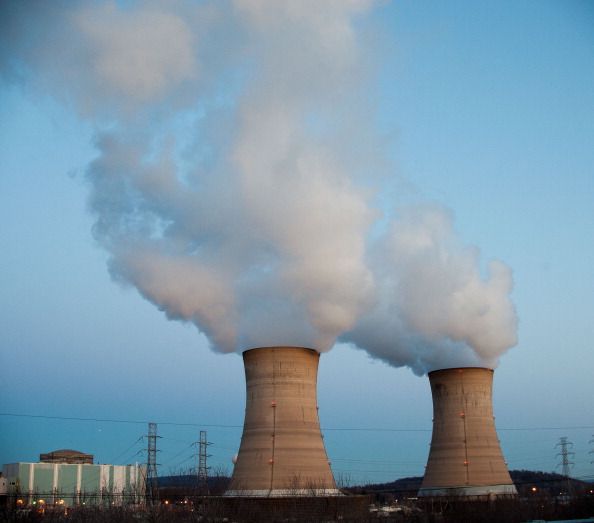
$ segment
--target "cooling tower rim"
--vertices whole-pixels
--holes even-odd
[[[427,373],[428,376],[436,375],[439,373],[451,373],[457,371],[473,370],[488,371],[494,374],[494,369],[489,367],[471,366],[464,367],[455,367],[439,369],[436,369]]]
[[[277,346],[270,346],[252,347],[244,350],[242,353],[244,355],[249,352],[255,351],[268,350],[284,349],[293,350],[297,349],[298,350],[302,350],[318,354],[321,352],[317,350],[310,347],[299,346],[283,345],[279,345]]]

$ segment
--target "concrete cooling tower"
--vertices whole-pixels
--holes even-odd
[[[229,489],[225,495],[250,497],[257,496],[273,497],[284,496],[337,496],[341,494],[335,484],[321,434],[317,406],[317,374],[319,353],[311,349],[296,347],[269,347],[249,350],[243,353],[246,379],[246,411],[242,438]]]
[[[517,494],[504,460],[495,428],[492,406],[492,390],[493,370],[485,368],[455,368],[430,372],[429,377],[433,401],[433,431],[429,457],[419,495],[427,497],[458,496],[463,497],[486,496],[497,497]]]

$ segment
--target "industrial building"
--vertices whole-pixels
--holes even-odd
[[[2,475],[6,481],[8,501],[12,506],[53,506],[58,505],[66,507],[79,506],[115,506],[144,503],[146,468],[138,464],[126,465],[93,464],[93,456],[70,450],[60,450],[40,456],[49,461],[12,463],[4,465]]]
[[[40,454],[40,462],[47,463],[91,464],[94,462],[94,456],[90,454],[85,454],[81,452],[69,449],[64,449],[53,451],[48,453]]]
[[[315,350],[299,347],[267,347],[248,350],[243,353],[246,379],[246,409],[243,433],[230,487],[225,496],[262,497],[305,496],[340,496],[330,466],[322,438],[318,414],[317,395],[317,373],[320,354]]]
[[[7,482],[5,476],[4,478],[1,472],[0,473],[0,507],[2,507],[6,506],[7,502]]]
[[[496,432],[492,407],[492,393],[493,369],[472,367],[437,370],[429,373],[433,404],[433,430],[430,451],[423,481],[418,495],[422,497],[461,497],[470,498],[515,496],[517,492],[507,468]]]
[[[367,518],[370,499],[369,495],[345,495],[337,488],[325,448],[319,422],[317,398],[317,376],[320,354],[315,350],[302,347],[276,346],[250,349],[243,353],[246,381],[246,410],[242,437],[229,488],[223,497],[210,499],[210,503],[220,507],[222,515],[230,520],[244,520],[248,513],[252,521],[283,521],[287,520],[332,521],[349,518]]]

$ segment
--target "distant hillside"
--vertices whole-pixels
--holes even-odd
[[[344,489],[354,494],[385,493],[393,494],[397,497],[412,497],[416,496],[422,481],[422,477],[404,477],[391,482],[371,484],[351,487]]]
[[[567,492],[568,482],[562,475],[556,473],[524,470],[511,470],[510,475],[521,497],[540,495],[558,496]],[[344,489],[349,492],[360,494],[388,494],[396,498],[411,497],[416,497],[422,481],[422,477],[407,477],[388,482],[355,486]],[[183,474],[158,477],[159,489],[168,493],[189,495],[199,493],[197,476],[193,474]],[[228,488],[230,477],[220,475],[208,478],[208,490],[211,495],[220,495]],[[568,486],[576,493],[588,492],[594,488],[593,484],[571,478]]]
[[[567,493],[568,488],[577,493],[585,492],[591,490],[593,486],[591,483],[575,479],[568,480],[563,476],[557,473],[521,470],[511,470],[510,474],[518,490],[519,494],[523,496],[530,495],[543,491],[551,495],[556,496],[563,493]]]
[[[562,475],[556,473],[524,470],[511,470],[510,475],[521,496],[534,495],[538,493],[544,493],[555,496],[567,492],[568,482]],[[415,497],[422,483],[422,477],[406,477],[390,482],[357,486],[345,489],[354,493],[388,493],[403,497]],[[576,493],[588,491],[593,488],[593,484],[571,478],[568,485]]]
[[[200,491],[196,474],[182,474],[178,475],[162,476],[158,478],[159,491],[174,494],[194,495],[204,493]],[[208,478],[208,493],[212,495],[219,495],[225,492],[228,486],[230,479],[229,477],[217,475]]]

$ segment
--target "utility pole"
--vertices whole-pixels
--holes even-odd
[[[570,457],[574,457],[575,453],[569,449],[573,448],[573,443],[569,441],[567,437],[560,437],[559,441],[555,447],[559,447],[560,451],[557,455],[557,457],[561,457],[561,462],[557,466],[562,466],[562,475],[565,477],[567,485],[567,494],[571,496],[571,490],[570,469],[575,463],[572,461],[570,461]]]
[[[207,466],[207,458],[211,456],[207,454],[207,447],[211,444],[207,440],[207,431],[200,431],[198,459],[198,486],[199,490],[203,495],[207,495],[209,493],[208,482],[208,470],[211,468]]]
[[[157,448],[157,424],[151,422],[148,426],[148,432],[147,439],[148,443],[147,452],[147,465],[146,488],[146,492],[147,502],[151,505],[155,504],[159,499],[158,486],[157,461],[156,463]]]

